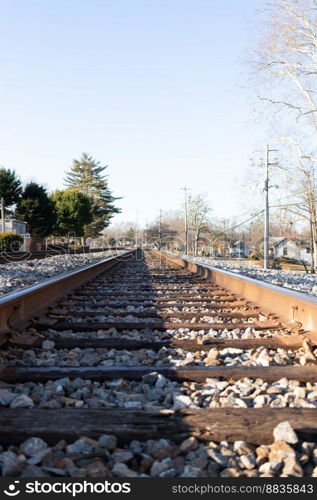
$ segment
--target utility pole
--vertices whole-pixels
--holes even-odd
[[[316,202],[314,194],[314,188],[315,184],[314,175],[314,168],[310,177],[311,181],[312,180],[310,184],[311,184],[311,214],[310,218],[311,222],[312,242],[312,248],[311,253],[312,251],[311,270],[311,274],[315,274],[315,264],[316,256],[315,252],[316,248]]]
[[[265,198],[264,224],[264,258],[263,265],[264,269],[269,269],[269,147],[270,146],[266,145],[265,154],[265,180],[264,184]]]
[[[135,234],[135,246],[137,249],[138,245],[138,211],[136,211],[136,217]]]
[[[187,191],[189,191],[190,190],[186,187],[182,188],[181,188],[184,192],[184,198],[185,216],[184,220],[185,238],[185,255],[189,254],[188,253],[188,216],[187,197]]]
[[[314,192],[314,172],[308,176],[308,191],[309,209],[310,215],[309,213],[310,227],[310,239],[311,261],[311,269],[310,273],[315,275],[315,258],[316,260],[315,251],[315,232],[314,228],[316,227],[315,213],[316,213],[315,201]]]
[[[2,227],[2,231],[5,232],[5,212],[4,199],[5,198],[1,197],[1,211]]]
[[[224,228],[223,245],[222,244],[223,250],[223,256],[228,256],[226,255],[227,251],[227,241],[226,224],[226,219],[223,219]]]
[[[144,236],[144,246],[147,247],[147,234],[148,226],[147,219],[145,219],[145,223]]]
[[[161,251],[162,243],[162,233],[161,229],[162,221],[162,209],[160,209],[159,212],[159,248]]]
[[[269,184],[269,167],[277,164],[277,162],[273,163],[269,161],[270,152],[274,152],[278,150],[273,150],[269,148],[269,145],[266,145],[264,156],[265,177],[264,184],[265,197],[264,220],[264,238],[263,265],[264,269],[269,269],[270,265],[269,264],[269,236],[270,232],[269,227],[270,223],[269,218],[269,190],[271,186]]]
[[[313,168],[307,175],[307,181],[308,179],[307,188],[307,194],[309,206],[309,211],[310,233],[310,240],[311,262],[311,269],[310,273],[315,275],[316,251],[316,227],[317,223],[316,218],[316,204],[314,192],[315,192],[315,178],[314,180],[315,173]],[[303,156],[300,158],[312,160],[311,156]]]

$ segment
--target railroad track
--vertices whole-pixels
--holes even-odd
[[[26,460],[14,460],[2,467],[3,475],[111,475],[124,477],[142,474],[167,476],[184,475],[226,476],[243,475],[317,475],[317,399],[316,332],[317,302],[302,295],[282,290],[225,272],[213,270],[151,251],[145,261],[140,250],[101,262],[0,299],[0,327],[2,347],[0,361],[0,440],[5,449],[10,445],[18,458],[27,445],[41,448],[32,455],[26,453]],[[278,450],[269,448],[277,425],[287,420],[299,439],[296,450],[299,460],[285,442]],[[52,448],[48,451],[42,442],[33,438],[39,438]]]

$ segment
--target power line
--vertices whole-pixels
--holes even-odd
[[[224,234],[226,234],[240,226],[245,224],[251,220],[258,216],[264,212],[264,209],[262,209],[262,210],[252,216],[246,220],[228,229],[227,230],[217,234],[220,236]]]

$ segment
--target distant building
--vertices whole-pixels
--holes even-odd
[[[235,258],[244,258],[248,256],[251,252],[251,250],[247,245],[245,241],[239,240],[234,242],[231,246],[230,251],[230,257]]]
[[[273,258],[285,258],[299,261],[303,261],[308,264],[311,264],[311,253],[310,242],[306,240],[294,239],[285,237],[283,238],[279,238],[272,244],[273,254]]]
[[[14,219],[5,219],[5,226],[4,231],[7,232],[12,232],[18,234],[22,234],[20,235],[26,234],[27,230],[26,229],[27,224],[26,222]],[[1,218],[0,221],[0,231],[3,231],[3,226]]]

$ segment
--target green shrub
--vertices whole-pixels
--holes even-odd
[[[0,251],[4,251],[8,252],[19,251],[22,243],[23,243],[23,238],[21,235],[11,232],[0,232]]]

